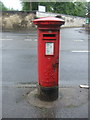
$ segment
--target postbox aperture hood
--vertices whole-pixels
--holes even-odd
[[[46,25],[44,24],[49,25],[56,25],[60,26],[64,24],[65,22],[63,19],[55,17],[41,17],[43,18],[36,19],[32,22],[34,22],[34,24],[39,25]]]

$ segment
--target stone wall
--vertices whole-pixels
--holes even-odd
[[[90,23],[85,25],[85,29],[90,32]]]
[[[65,25],[61,26],[64,27],[80,27],[84,25],[85,23],[85,18],[73,16],[60,14],[52,13],[44,12],[46,13],[42,12],[35,11],[31,12],[17,11],[4,11],[0,17],[0,27],[2,27],[2,30],[29,30],[35,28],[35,26],[32,21],[36,18],[43,17],[51,16],[55,16],[59,15],[57,16],[62,16],[62,17],[65,21]]]
[[[28,30],[32,28],[33,28],[34,25],[32,21],[35,19],[35,13],[33,12],[26,12],[20,11],[22,12],[10,11],[7,12],[2,12],[2,17],[0,17],[0,22],[2,18],[2,24],[1,23],[0,26],[2,25],[2,31],[3,30]]]
[[[47,13],[42,12],[38,12],[37,10],[36,15],[38,17],[42,17],[55,16],[60,16],[65,20],[65,24],[61,27],[81,27],[85,25],[86,19],[82,17],[73,16],[69,15],[60,14],[56,13],[52,13],[46,12]]]

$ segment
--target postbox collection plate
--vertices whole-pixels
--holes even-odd
[[[46,42],[45,45],[46,46],[45,49],[45,55],[54,55],[54,43],[52,42]]]

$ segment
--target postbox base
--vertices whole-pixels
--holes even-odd
[[[47,101],[53,101],[57,99],[58,97],[58,86],[50,87],[43,87],[39,85],[38,86],[38,96],[40,100]]]

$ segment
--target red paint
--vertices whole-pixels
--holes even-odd
[[[64,20],[58,18],[52,17],[47,17],[45,18],[37,19],[33,21],[38,27],[38,75],[39,85],[43,86],[44,87],[49,87],[58,86],[58,76],[59,60],[59,45],[60,39],[59,41],[60,27],[63,23],[64,25]],[[48,43],[54,43],[54,51],[53,55],[46,55],[46,43],[50,42]]]

